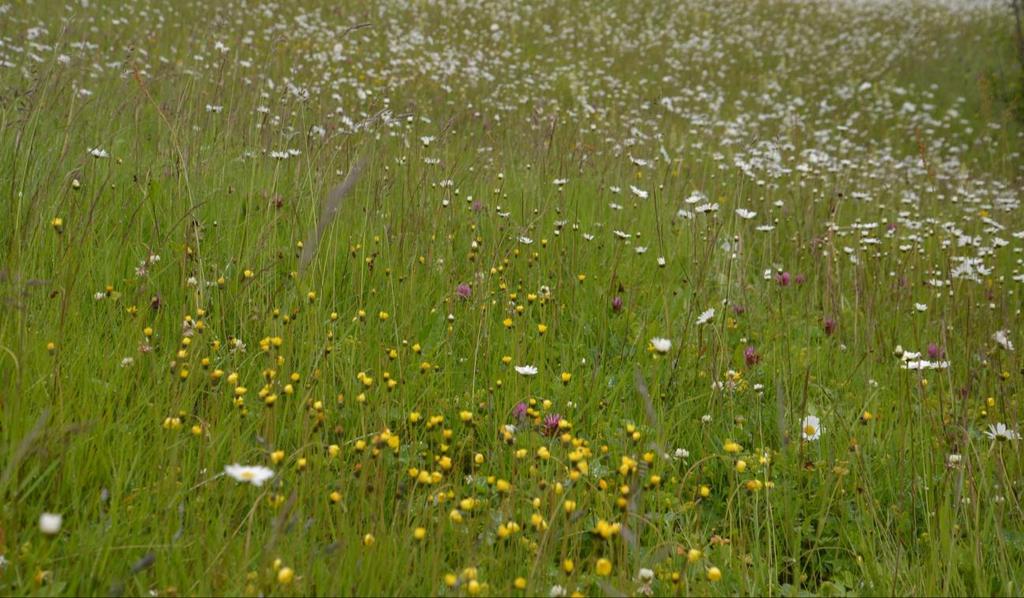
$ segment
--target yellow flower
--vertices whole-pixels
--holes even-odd
[[[605,558],[599,558],[596,564],[595,570],[598,575],[604,577],[610,575],[612,570],[612,564],[610,560]]]
[[[543,324],[538,324],[537,327],[538,332],[540,335],[544,335],[547,331],[548,329],[547,325]]]
[[[278,582],[283,585],[289,584],[293,581],[294,577],[294,572],[292,568],[288,567],[283,567],[278,571],[277,578]]]
[[[572,374],[568,372],[562,372],[561,375],[561,380],[564,384],[568,384],[571,380]]]
[[[716,567],[710,567],[707,571],[707,576],[708,580],[712,582],[716,582],[720,580],[722,576],[720,569]]]
[[[596,525],[594,531],[604,539],[609,539],[620,532],[621,526],[619,523],[610,523],[604,520],[599,520]]]
[[[413,537],[418,541],[423,541],[426,536],[426,529],[422,527],[416,527],[413,533]]]
[[[372,534],[366,533],[363,538],[363,544],[368,547],[372,546],[375,542],[375,538]]]

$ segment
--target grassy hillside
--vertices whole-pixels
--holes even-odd
[[[1021,433],[1024,131],[1014,110],[1015,59],[1009,8],[977,2],[637,1],[124,2],[40,1],[0,4],[0,593],[14,595],[288,595],[293,594],[584,595],[1019,595],[1024,589]]]

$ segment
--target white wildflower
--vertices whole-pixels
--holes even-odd
[[[651,345],[655,351],[661,354],[665,354],[669,352],[672,346],[672,341],[668,339],[659,337],[655,337],[651,339]]]
[[[270,479],[274,476],[273,470],[262,466],[244,466],[237,464],[225,466],[224,473],[239,482],[248,483],[258,487],[262,486],[264,482]]]
[[[55,535],[59,533],[62,527],[63,519],[62,514],[46,513],[41,513],[38,524],[41,532],[47,535]]]
[[[714,318],[715,314],[715,308],[709,308],[700,314],[696,321],[696,325],[700,326],[710,321]]]
[[[520,366],[515,366],[516,372],[524,376],[535,376],[538,372],[538,367],[531,365],[524,365]]]

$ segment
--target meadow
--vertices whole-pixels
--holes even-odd
[[[357,595],[1020,595],[1024,590],[1021,315],[1024,79],[1015,51],[1013,13],[1004,2],[920,0],[640,0],[180,1],[35,0],[0,3],[0,595]]]

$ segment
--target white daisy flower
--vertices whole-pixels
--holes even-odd
[[[739,208],[734,211],[740,218],[748,220],[756,217],[757,213],[743,208]]]
[[[649,196],[649,192],[638,188],[630,184],[630,189],[633,194],[637,197],[641,199],[647,199]]]
[[[903,364],[902,369],[909,370],[928,370],[926,369],[941,370],[948,369],[950,362],[948,361],[940,361],[918,360],[912,359],[907,361]],[[906,353],[903,355],[908,355],[911,353]]]
[[[657,353],[665,354],[669,352],[672,346],[672,341],[668,339],[659,337],[655,337],[650,340],[652,346]]]
[[[809,441],[814,441],[819,439],[822,430],[819,418],[812,415],[808,415],[801,421],[801,434],[803,439]]]
[[[991,336],[992,340],[1008,351],[1014,351],[1014,346],[1012,342],[1009,338],[1009,330],[998,330]]]
[[[531,365],[525,365],[521,366],[515,366],[516,372],[524,376],[535,376],[538,372],[538,367]]]
[[[696,325],[700,326],[708,322],[714,318],[715,314],[715,308],[709,308],[700,314],[696,321]]]
[[[46,513],[41,513],[38,524],[41,532],[46,535],[55,535],[59,533],[62,527],[63,519],[62,514]]]
[[[248,483],[258,487],[262,486],[264,482],[270,479],[274,476],[273,470],[262,466],[244,466],[236,463],[236,464],[225,466],[224,473],[239,482]]]
[[[984,432],[991,440],[1010,441],[1015,441],[1020,439],[1020,434],[1011,428],[1008,428],[1005,424],[1000,422],[989,426],[988,430]]]

